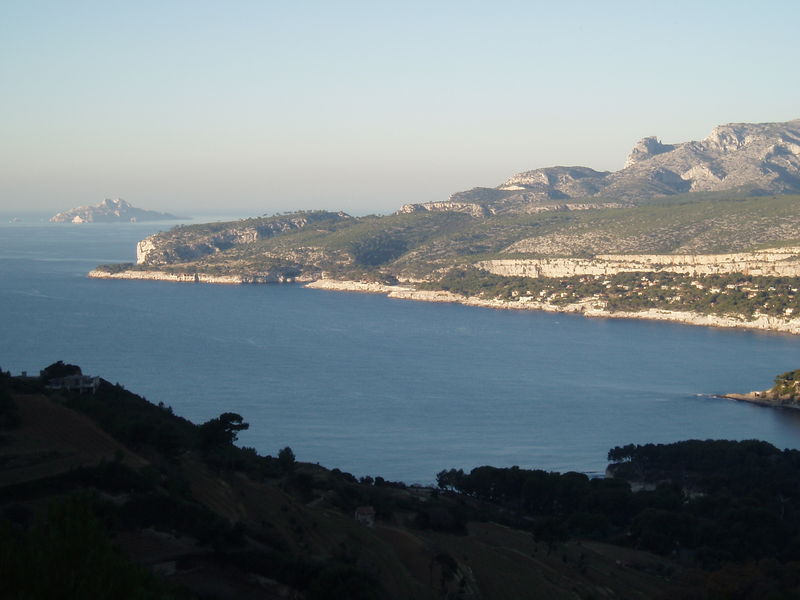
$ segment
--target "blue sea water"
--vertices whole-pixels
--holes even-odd
[[[800,337],[759,332],[724,330],[645,321],[591,319],[570,315],[507,311],[393,300],[382,296],[309,290],[297,285],[233,286],[87,279],[86,273],[99,263],[134,261],[136,241],[171,224],[49,224],[29,217],[20,223],[0,223],[0,366],[5,370],[35,372],[58,359],[81,365],[86,373],[100,375],[199,423],[226,411],[239,412],[252,427],[240,435],[240,442],[268,455],[289,444],[300,460],[405,482],[432,482],[438,470],[454,467],[467,469],[484,464],[602,473],[608,448],[629,443],[668,442],[691,438],[764,439],[782,448],[800,446],[800,412],[770,409],[712,397],[718,393],[767,388],[777,373],[800,367]]]

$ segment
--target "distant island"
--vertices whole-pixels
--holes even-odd
[[[181,219],[173,214],[141,209],[133,206],[128,202],[122,199],[107,199],[95,205],[89,206],[82,206],[58,213],[51,218],[50,222],[59,223],[122,222],[155,221],[168,220],[177,220]]]

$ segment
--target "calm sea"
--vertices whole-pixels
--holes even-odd
[[[135,260],[135,242],[170,224],[51,225],[29,216],[22,222],[0,224],[0,368],[31,373],[57,360],[80,364],[87,373],[100,375],[200,423],[225,411],[239,412],[251,425],[239,441],[269,455],[289,444],[301,460],[407,482],[432,482],[439,469],[485,465],[602,472],[609,447],[630,443],[668,442],[691,438],[765,439],[782,448],[800,446],[800,412],[774,410],[716,398],[712,394],[767,388],[775,374],[800,367],[800,336],[723,330],[641,321],[588,319],[578,316],[506,311],[392,300],[380,296],[308,290],[296,285],[239,286],[91,280],[84,275],[99,263]]]

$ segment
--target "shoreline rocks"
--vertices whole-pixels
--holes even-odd
[[[469,306],[507,310],[532,310],[563,313],[575,313],[594,318],[620,318],[665,321],[701,326],[757,330],[800,335],[800,318],[788,319],[762,315],[750,320],[729,316],[708,315],[684,311],[671,311],[660,309],[650,309],[642,311],[609,311],[589,301],[563,305],[554,305],[525,298],[515,301],[508,301],[464,296],[450,292],[434,290],[418,290],[408,285],[391,286],[379,283],[329,279],[305,279],[297,277],[293,282],[304,283],[306,288],[345,292],[373,293],[386,294],[389,298],[429,302],[457,303]],[[112,273],[95,269],[88,274],[89,278],[108,279],[152,280],[191,283],[233,284],[262,283],[278,283],[289,282],[273,276],[217,275],[198,273],[170,273],[154,270],[129,270]]]
[[[368,293],[385,293],[390,298],[430,302],[457,303],[469,306],[508,310],[533,310],[564,313],[579,313],[586,317],[603,318],[620,318],[667,321],[699,326],[764,330],[781,333],[800,334],[800,319],[782,319],[777,317],[761,316],[749,321],[737,318],[703,314],[684,311],[669,311],[661,309],[650,309],[642,311],[610,311],[595,306],[591,301],[562,305],[555,305],[536,301],[525,298],[512,302],[494,299],[485,299],[461,295],[446,291],[430,290],[418,290],[408,286],[391,286],[350,281],[322,279],[305,285],[309,288]]]
[[[250,284],[285,283],[293,282],[304,283],[308,281],[299,277],[289,280],[273,275],[254,276],[248,275],[216,275],[201,273],[171,273],[153,270],[126,270],[113,273],[95,269],[86,274],[89,278],[102,279],[147,280],[187,283],[203,283],[229,285]]]
[[[800,409],[800,404],[791,398],[777,396],[771,393],[769,389],[765,391],[754,391],[744,394],[735,393],[725,394],[718,397],[740,401],[775,408]]]

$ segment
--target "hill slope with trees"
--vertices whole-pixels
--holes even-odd
[[[77,367],[55,363],[37,379],[0,375],[0,576],[13,597],[226,598],[576,598],[790,598],[800,592],[800,451],[777,449],[763,442],[691,441],[668,445],[622,446],[609,451],[609,478],[593,480],[582,474],[483,466],[468,472],[446,468],[437,475],[437,488],[411,487],[376,476],[359,479],[341,471],[299,462],[289,447],[269,457],[236,445],[237,433],[249,426],[240,414],[224,413],[198,426],[118,386],[102,381],[94,393],[51,389],[54,372],[81,376]]]

